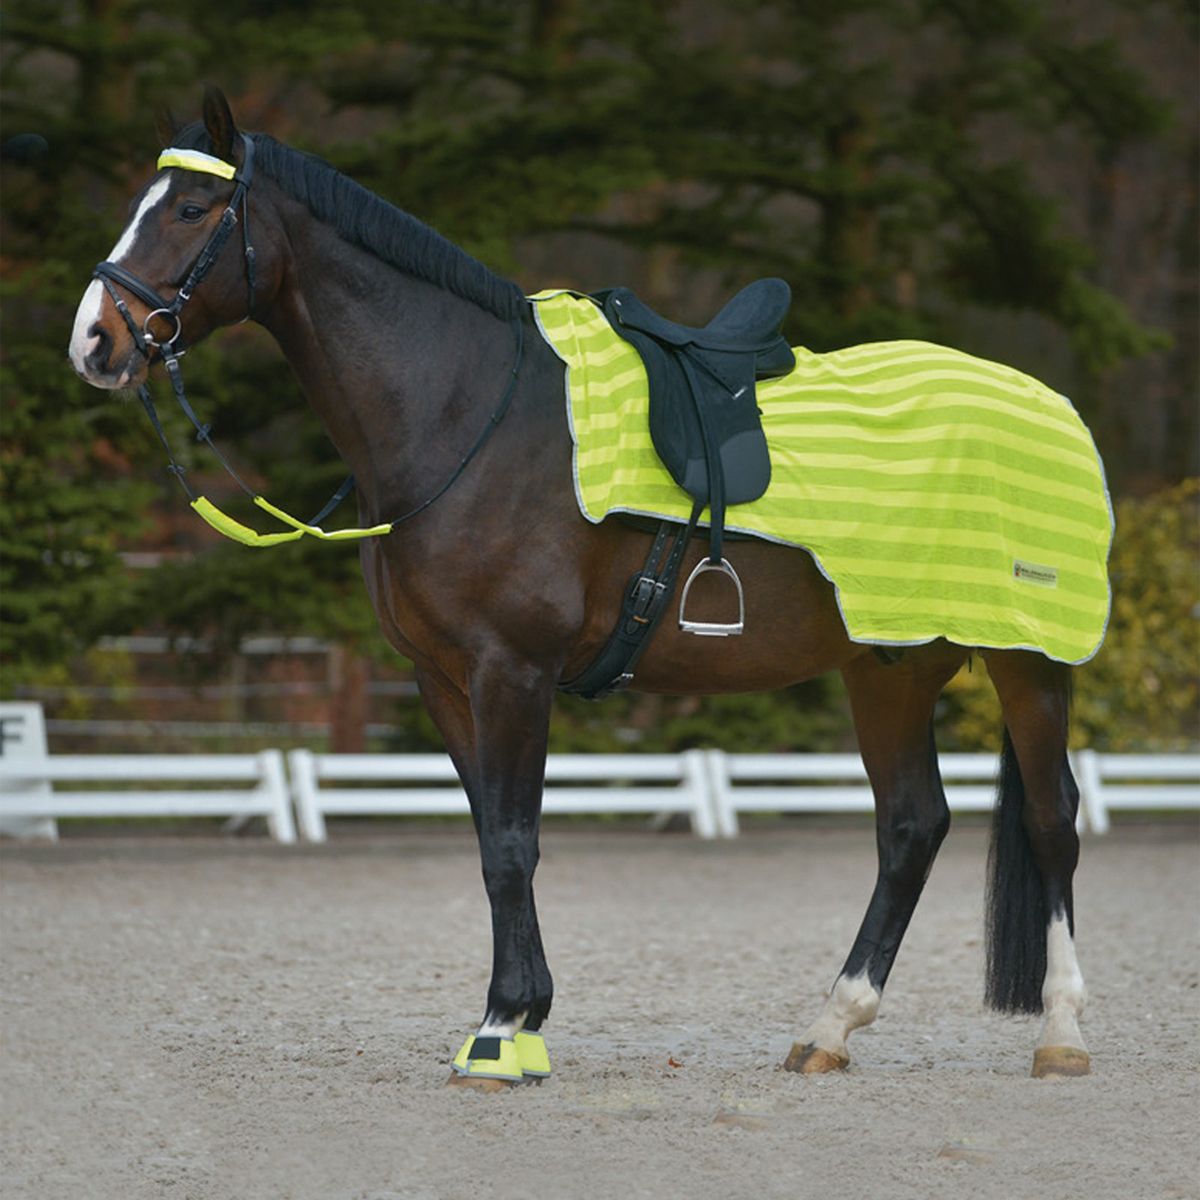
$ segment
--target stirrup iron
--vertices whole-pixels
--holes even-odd
[[[743,633],[745,621],[745,607],[743,587],[736,572],[728,560],[722,558],[718,564],[705,558],[698,563],[691,573],[684,586],[680,601],[679,618],[680,629],[684,632],[704,636],[735,636]],[[719,572],[729,576],[736,588],[738,603],[738,620],[734,623],[691,621],[686,618],[685,612],[689,591],[694,581],[705,571]]]

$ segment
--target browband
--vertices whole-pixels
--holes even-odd
[[[157,170],[175,167],[215,175],[228,180],[234,179],[238,172],[235,165],[209,154],[196,150],[170,147],[162,151],[157,161]]]

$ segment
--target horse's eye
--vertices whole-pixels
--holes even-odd
[[[178,218],[184,222],[193,223],[198,222],[203,219],[206,214],[207,209],[202,206],[192,203],[186,203],[180,209],[178,213]]]

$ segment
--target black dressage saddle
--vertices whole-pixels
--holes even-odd
[[[795,357],[779,329],[790,307],[791,291],[783,279],[764,277],[738,292],[706,326],[695,328],[677,324],[656,313],[627,288],[616,288],[594,294],[615,332],[639,350],[649,381],[649,426],[653,444],[671,476],[695,501],[694,519],[706,505],[711,511],[710,554],[686,583],[681,604],[681,627],[691,632],[713,634],[740,633],[745,618],[740,581],[722,555],[725,507],[760,498],[770,482],[771,466],[755,395],[755,381],[786,375],[795,367]],[[690,622],[682,614],[691,582],[704,569],[720,570],[729,575],[738,589],[740,617],[737,626]]]

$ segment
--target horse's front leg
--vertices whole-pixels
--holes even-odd
[[[527,665],[506,660],[475,664],[464,689],[422,674],[422,695],[444,738],[468,794],[479,841],[484,881],[491,907],[493,935],[493,969],[483,1021],[456,1056],[450,1082],[493,1089],[551,1073],[540,1029],[552,1003],[552,980],[545,961],[531,885],[538,858],[538,840],[549,718],[554,689],[553,677]]]

